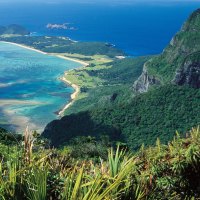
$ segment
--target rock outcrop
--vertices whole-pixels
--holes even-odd
[[[188,59],[186,60],[181,68],[176,71],[176,74],[172,82],[178,85],[188,85],[194,88],[200,88],[200,52],[197,56],[196,54],[196,60]]]
[[[134,92],[141,93],[147,92],[150,86],[151,87],[153,85],[160,85],[160,81],[158,79],[157,80],[155,76],[151,76],[149,75],[145,64],[143,70],[143,71],[139,78],[135,82],[133,86],[133,88]]]

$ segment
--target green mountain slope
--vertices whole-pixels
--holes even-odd
[[[74,104],[66,113],[72,115],[68,115],[59,120],[54,121],[47,125],[43,135],[51,140],[52,144],[56,146],[63,144],[72,138],[76,136],[90,135],[99,138],[103,135],[108,135],[111,140],[119,140],[127,143],[131,149],[138,149],[142,143],[149,145],[153,144],[158,136],[164,144],[172,139],[175,131],[185,132],[192,127],[200,124],[200,90],[198,89],[200,84],[200,58],[199,54],[200,46],[200,31],[199,27],[200,21],[200,9],[192,14],[179,33],[174,37],[169,46],[165,49],[161,55],[152,58],[144,64],[143,72],[134,85],[134,91],[148,92],[144,94],[139,94],[131,92],[129,83],[128,86],[125,81],[127,76],[130,84],[129,74],[133,68],[123,66],[122,64],[118,74],[115,72],[115,68],[105,69],[90,72],[92,76],[104,77],[111,83],[115,83],[113,88],[105,84],[103,90],[105,96],[101,97],[103,93],[99,92],[99,88],[94,88],[90,96],[92,101],[87,97]],[[159,85],[159,87],[149,87],[153,85]],[[137,67],[142,66],[135,63]],[[81,110],[80,107],[86,107]]]
[[[105,64],[105,68],[101,69],[101,64],[100,68],[95,70],[96,67],[86,68],[79,70],[79,76],[87,74],[88,77],[92,77],[93,83],[95,79],[101,80],[101,83],[94,87],[89,88],[85,79],[83,84],[84,84],[81,88],[81,93],[79,96],[83,95],[83,97],[75,101],[73,105],[66,110],[65,114],[69,114],[76,113],[82,111],[88,110],[90,108],[95,107],[98,103],[98,106],[102,105],[107,104],[114,101],[114,100],[119,101],[123,98],[130,99],[130,96],[132,96],[132,83],[138,78],[142,71],[143,64],[150,58],[148,57],[140,57],[138,58],[128,58],[120,60],[116,60],[112,62]],[[75,74],[78,74],[76,69]]]
[[[157,85],[169,83],[174,83],[180,85],[191,85],[192,87],[199,88],[200,84],[200,53],[199,55],[200,49],[200,8],[194,12],[192,14],[182,27],[181,31],[177,33],[171,41],[169,45],[164,49],[163,53],[155,57],[147,62],[144,67],[143,72],[140,78],[135,82],[134,86],[134,90],[140,92],[146,92],[151,85]],[[190,80],[195,78],[196,82]],[[181,83],[179,82],[182,78]],[[195,62],[193,61],[195,57]]]
[[[79,73],[79,77],[82,77],[80,73],[85,74],[87,73],[93,80],[98,79],[102,80],[100,85],[93,87],[85,89],[78,95],[82,96],[83,94],[83,98],[78,99],[66,112],[69,116],[63,117],[64,121],[56,120],[49,124],[42,135],[51,139],[53,145],[59,145],[65,143],[69,139],[73,138],[73,136],[91,135],[100,136],[105,134],[110,135],[114,134],[112,138],[119,139],[119,135],[115,136],[116,132],[112,126],[102,124],[98,124],[93,123],[93,118],[91,121],[89,116],[92,116],[93,109],[96,110],[97,108],[101,110],[108,106],[114,106],[118,103],[122,102],[126,104],[130,101],[130,97],[133,96],[132,91],[132,83],[138,78],[142,71],[143,64],[147,61],[149,57],[142,57],[138,58],[130,58],[119,60],[114,61],[106,64],[106,68],[102,69],[101,68],[94,70],[94,67],[88,68],[88,67],[74,72]],[[82,82],[85,82],[87,86],[87,80]],[[92,133],[92,130],[95,130],[95,133]]]
[[[43,135],[51,140],[52,144],[56,146],[64,143],[75,136],[89,135],[99,137],[99,138],[103,135],[108,135],[111,140],[120,140],[126,142],[131,149],[138,149],[143,142],[146,145],[153,145],[158,137],[165,143],[172,139],[174,135],[170,134],[177,130],[181,133],[185,132],[194,126],[200,124],[200,90],[193,89],[188,87],[184,87],[167,85],[160,88],[138,96],[131,100],[123,97],[117,102],[117,99],[113,102],[108,101],[102,105],[101,103],[94,105],[96,106],[87,111],[63,117],[62,119],[51,122],[46,128]]]

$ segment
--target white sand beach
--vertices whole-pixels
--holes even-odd
[[[30,50],[43,54],[53,56],[59,57],[59,58],[72,61],[79,63],[84,66],[88,66],[89,64],[83,61],[76,59],[71,58],[63,55],[61,55],[57,53],[47,53],[40,50],[36,49],[32,47],[21,44],[16,43],[12,42],[2,41],[1,42],[10,44],[14,45]]]
[[[14,45],[27,49],[37,52],[43,54],[47,54],[47,53],[36,49],[31,47],[20,44],[11,42],[1,41],[1,42],[10,44]]]
[[[63,77],[59,79],[73,87],[75,91],[75,92],[71,94],[71,101],[67,104],[66,105],[58,114],[59,116],[63,116],[65,110],[69,108],[74,102],[76,98],[80,91],[80,89],[78,85],[74,84],[73,84],[68,80],[64,77]]]
[[[86,66],[90,65],[89,64],[83,61],[72,58],[62,55],[56,54],[50,54],[48,55],[53,55],[62,59],[64,59],[72,61],[77,62],[81,64],[86,67]]]

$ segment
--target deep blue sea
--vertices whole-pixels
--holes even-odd
[[[145,2],[132,0],[133,1],[122,0],[121,3],[113,3],[113,0],[102,3],[78,3],[58,3],[58,1],[46,0],[47,3],[35,3],[35,1],[27,3],[19,4],[0,3],[0,25],[6,25],[16,23],[26,26],[31,32],[37,32],[37,34],[54,35],[60,35],[67,36],[75,40],[84,41],[103,41],[112,43],[124,50],[127,54],[135,56],[160,53],[169,42],[172,37],[180,28],[191,12],[200,6],[200,2],[184,1],[175,2],[167,1],[151,3],[153,2],[150,0]],[[45,26],[49,23],[71,23],[72,26],[78,29],[76,30],[48,30]],[[87,2],[83,0],[82,2]]]

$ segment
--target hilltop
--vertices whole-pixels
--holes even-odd
[[[1,37],[8,37],[16,35],[29,35],[30,33],[26,28],[20,25],[14,24],[7,26],[0,26],[0,33]]]

